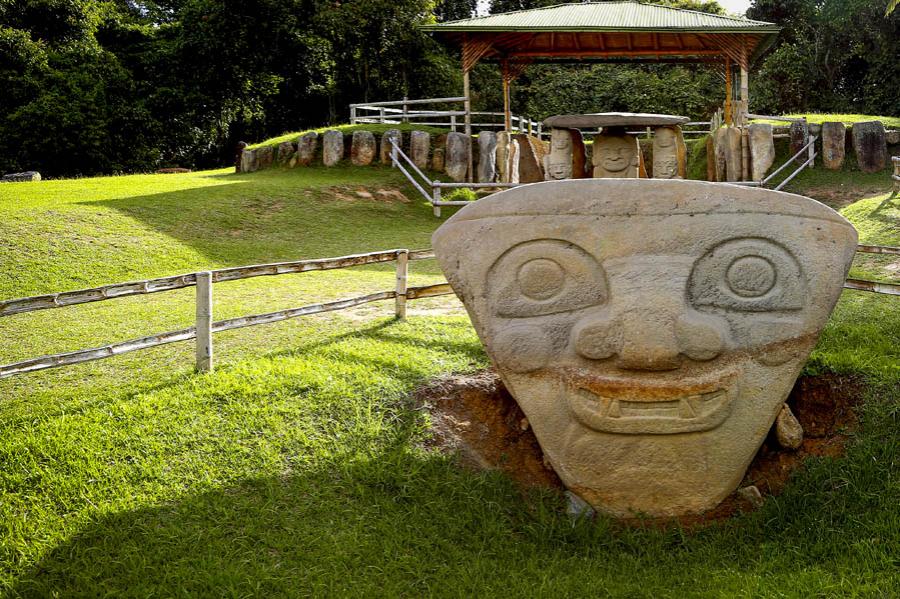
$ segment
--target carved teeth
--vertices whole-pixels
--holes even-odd
[[[679,416],[682,418],[694,418],[696,415],[695,411],[690,402],[688,397],[683,399],[679,400]]]
[[[621,415],[620,408],[620,404],[618,400],[612,400],[611,404],[607,415],[612,418],[619,418]]]

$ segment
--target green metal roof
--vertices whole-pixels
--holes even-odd
[[[706,13],[632,1],[613,1],[555,5],[543,8],[502,13],[424,26],[425,30],[439,32],[473,32],[604,31],[670,31],[720,33],[777,33],[781,28],[772,23]]]

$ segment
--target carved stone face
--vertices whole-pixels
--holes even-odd
[[[640,159],[637,139],[632,135],[610,136],[601,134],[594,137],[593,153],[594,177],[637,177]]]
[[[547,159],[547,179],[558,180],[572,178],[573,174],[573,166],[574,150],[571,132],[566,129],[553,129],[551,132],[551,149]]]
[[[686,149],[680,128],[674,127],[659,127],[654,130],[653,145],[653,178],[671,179],[683,176],[686,160]]]
[[[777,414],[839,296],[857,242],[851,225],[834,211],[808,198],[772,191],[690,181],[594,179],[543,183],[501,192],[464,208],[437,230],[432,239],[441,267],[466,307],[492,361],[528,417],[546,455],[567,487],[597,508],[616,515],[640,513],[661,517],[709,510],[735,489]]]

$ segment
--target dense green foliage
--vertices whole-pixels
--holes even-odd
[[[164,166],[202,167],[229,163],[236,141],[256,141],[283,133],[345,121],[352,102],[459,95],[462,87],[457,45],[443,45],[417,28],[420,24],[470,17],[478,6],[476,0],[177,0],[0,0],[0,138],[0,172],[37,168],[46,176],[145,171]],[[900,86],[896,57],[900,52],[900,12],[886,18],[884,0],[755,0],[748,16],[785,25],[779,44],[751,78],[753,110],[768,113],[815,110],[897,115],[896,89]],[[704,119],[722,103],[722,85],[716,74],[706,65],[532,65],[513,85],[512,110],[535,119],[562,112],[622,110],[674,113]],[[473,105],[476,110],[497,111],[502,107],[500,78],[496,64],[481,63],[473,75]],[[491,0],[490,10],[497,12],[558,4],[560,0]],[[658,0],[661,4],[721,14],[725,10],[714,0]]]
[[[900,115],[897,91],[900,87],[900,68],[897,61],[900,54],[900,13],[885,15],[885,0],[755,0],[746,14],[750,18],[778,23],[784,27],[775,50],[768,55],[755,76],[751,77],[751,100],[754,110],[766,114],[778,114],[789,111],[854,112],[877,114]]]

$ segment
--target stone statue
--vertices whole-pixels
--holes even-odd
[[[663,179],[686,178],[686,147],[680,127],[672,126],[670,127],[659,127],[654,130],[653,137],[653,177]]]
[[[637,137],[623,133],[619,135],[609,135],[602,133],[594,137],[592,161],[593,165],[593,178],[635,178],[639,177],[640,153]]]
[[[582,135],[578,129],[567,129],[553,128],[551,132],[550,151],[544,159],[545,163],[544,167],[546,180],[558,180],[584,177],[585,161],[585,149]]]
[[[526,414],[546,456],[569,490],[601,511],[618,516],[646,515],[660,517],[701,513],[716,506],[737,487],[785,401],[839,295],[856,248],[857,233],[842,216],[818,202],[793,194],[696,181],[595,179],[545,182],[500,192],[463,208],[436,231],[432,240],[441,267],[466,308],[501,377]],[[616,140],[623,156],[611,155],[600,167],[611,173],[623,172],[631,157],[623,139]]]

